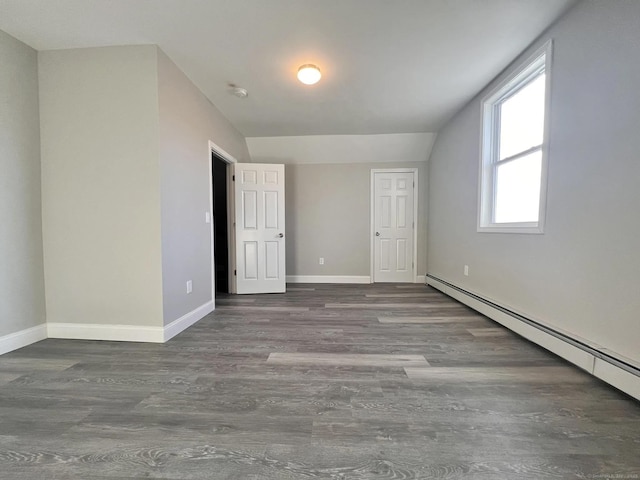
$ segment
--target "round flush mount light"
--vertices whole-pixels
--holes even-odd
[[[312,85],[318,82],[321,77],[321,73],[319,69],[316,65],[310,64],[306,64],[299,67],[297,75],[298,79],[303,83],[307,85]]]

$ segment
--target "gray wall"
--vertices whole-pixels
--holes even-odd
[[[209,139],[241,161],[248,161],[249,154],[243,137],[168,58],[155,46],[129,46],[40,52],[40,80],[44,214],[44,244],[48,318],[50,322],[163,326],[211,300],[211,270],[210,225],[204,222],[205,212],[210,210]],[[186,295],[186,280],[193,280],[193,294]]]
[[[40,180],[41,182],[37,57],[36,51],[0,30],[0,238],[0,337],[45,323],[44,276],[43,267]]]
[[[239,162],[250,161],[247,146],[244,138],[173,63],[164,53],[158,50],[158,85],[160,124],[160,149],[159,153],[160,169],[162,232],[162,275],[164,323],[168,323],[212,300],[212,273],[210,224],[205,223],[205,212],[211,211],[208,142],[210,140],[230,154]],[[186,295],[186,280],[193,280],[193,293]]]
[[[638,240],[640,236],[640,162],[637,155],[640,150],[640,64],[637,60],[640,49],[640,2],[633,0],[581,2],[536,42],[529,52],[551,37],[554,43],[551,89],[551,127],[546,230],[542,235],[476,233],[480,119],[480,99],[474,99],[439,133],[430,160],[429,180],[430,184],[428,247],[429,273],[622,356],[640,362],[640,321],[640,294]],[[470,276],[463,276],[463,264],[470,266]]]
[[[402,163],[285,165],[286,196],[287,275],[321,275],[370,276],[370,173],[372,168],[418,168],[419,187],[418,210],[418,262],[417,275],[424,275],[426,271],[426,206],[427,162],[400,162]],[[324,257],[325,265],[319,265],[318,257]]]
[[[158,122],[157,55],[155,46],[134,46],[51,51],[39,52],[42,164],[43,219],[47,322],[59,323],[123,324],[162,327],[161,235],[160,228],[160,174],[158,160]]]
[[[417,275],[426,274],[427,162],[436,134],[432,133],[411,133],[407,134],[345,135],[327,135],[288,137],[252,137],[246,139],[253,162],[261,163],[285,163],[286,193],[287,276],[370,276],[370,193],[371,169],[390,168],[418,168],[419,204],[418,210]],[[319,256],[325,259],[325,265],[319,265]]]

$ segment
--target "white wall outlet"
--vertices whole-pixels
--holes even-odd
[[[464,265],[464,275],[467,276],[469,275],[469,267],[468,265]]]
[[[192,293],[193,288],[192,287],[192,280],[190,280],[186,282],[186,293],[188,294]]]
[[[208,223],[206,224],[211,223],[211,215],[209,211],[205,212],[205,222]]]
[[[324,257],[319,257],[319,265],[324,265],[325,262]]]

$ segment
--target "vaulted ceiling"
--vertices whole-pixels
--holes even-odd
[[[0,28],[38,50],[138,44],[157,44],[245,136],[435,132],[440,127],[571,5],[575,0],[0,0]],[[304,86],[295,77],[298,65],[315,62],[323,72],[323,78],[316,86]],[[247,89],[250,95],[243,100],[230,94],[231,82]]]

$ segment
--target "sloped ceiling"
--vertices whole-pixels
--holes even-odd
[[[237,128],[247,137],[434,132],[571,5],[574,0],[179,0],[0,0],[0,28],[36,49],[41,50],[136,44],[158,44]],[[294,77],[299,64],[316,63],[324,73],[320,83],[311,87],[300,84]],[[247,89],[250,96],[241,100],[228,92],[230,82]]]

